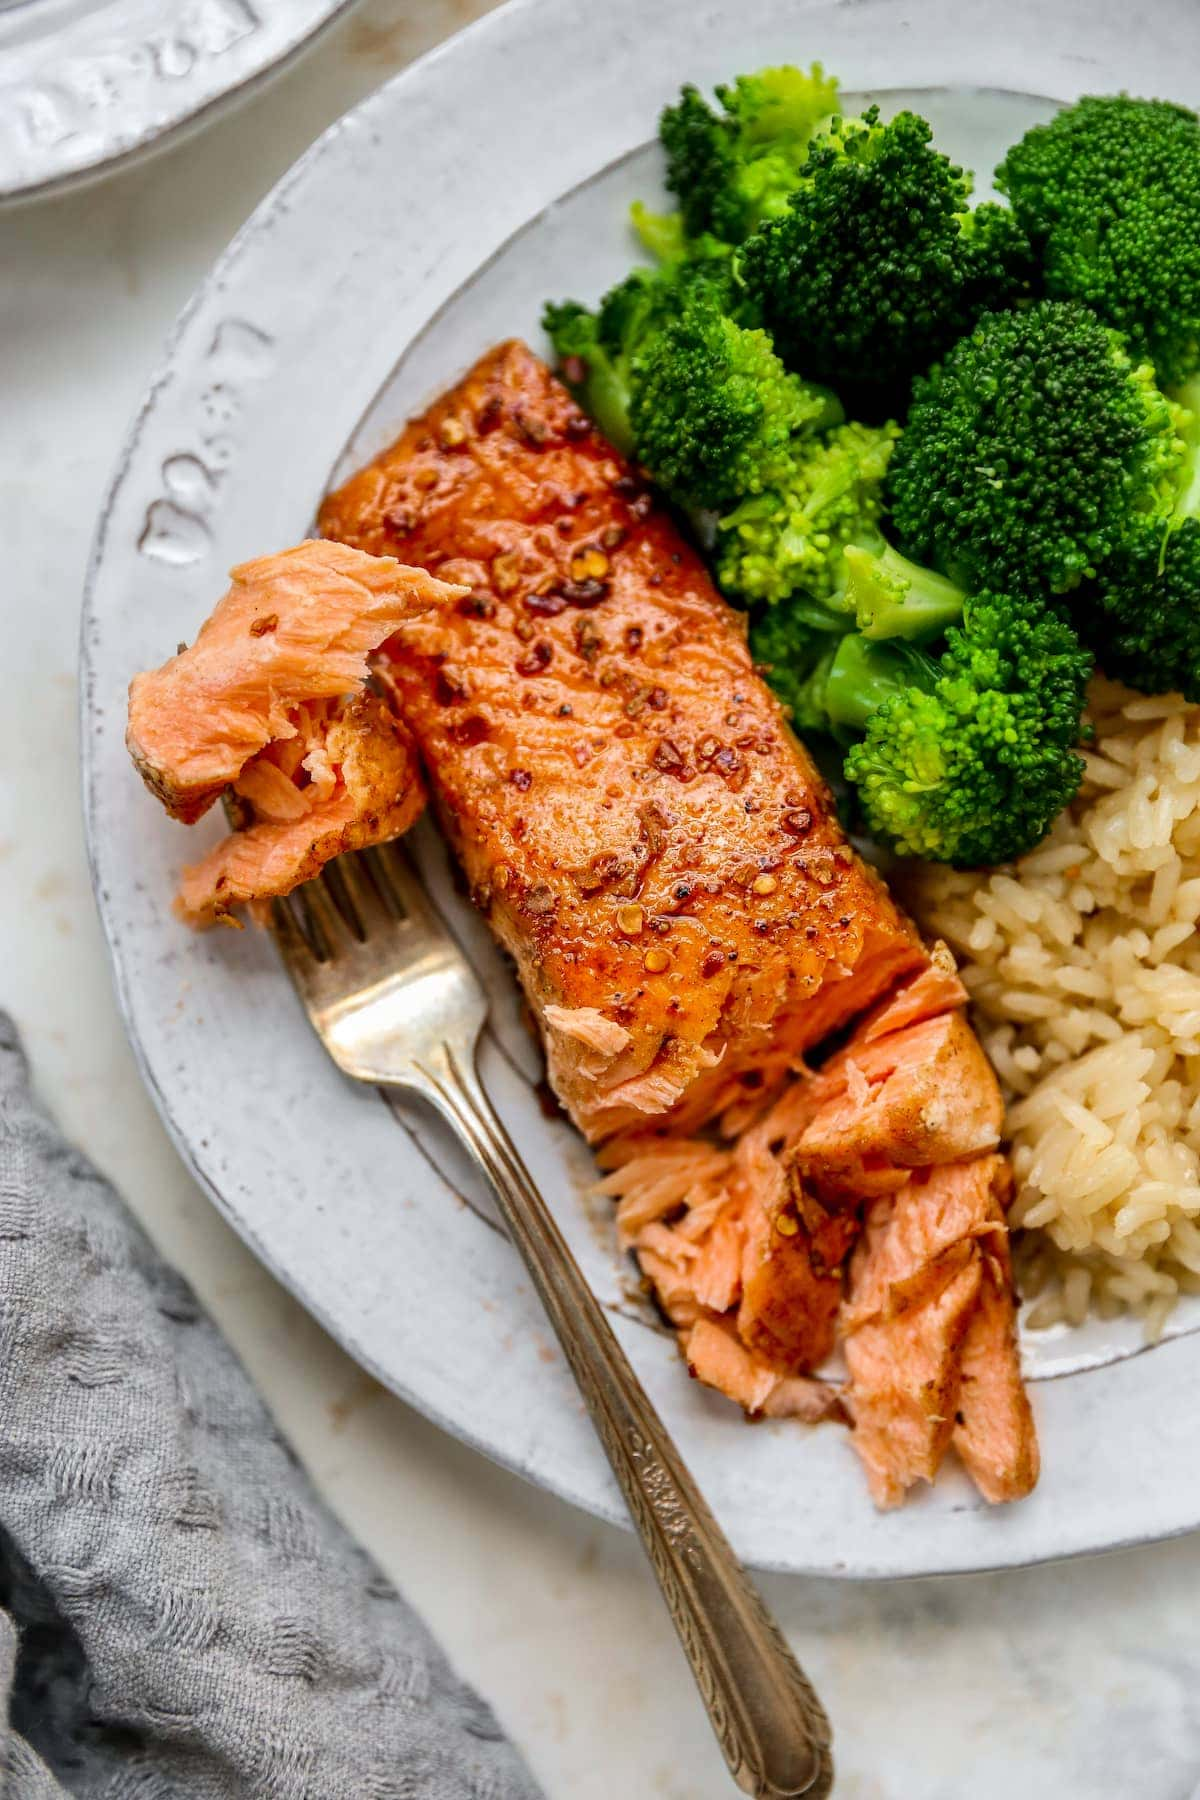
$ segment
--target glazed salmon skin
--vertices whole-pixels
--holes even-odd
[[[749,658],[744,618],[726,605],[670,515],[596,431],[548,368],[521,342],[495,348],[386,452],[326,500],[318,522],[323,536],[376,555],[390,554],[470,590],[453,608],[413,618],[385,647],[379,662],[422,754],[442,819],[480,907],[517,965],[544,1038],[552,1086],[593,1142],[650,1117],[684,1130],[751,1097],[758,1108],[805,1051],[886,994],[901,976],[925,966],[925,950],[880,883],[844,841],[829,794]]]

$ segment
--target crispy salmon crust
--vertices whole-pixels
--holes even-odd
[[[189,824],[200,818],[266,744],[295,736],[294,710],[303,703],[338,699],[361,687],[367,676],[367,655],[406,620],[455,600],[459,591],[431,579],[426,570],[401,567],[394,559],[370,557],[344,546],[313,540],[234,568],[230,588],[190,645],[157,670],[136,675],[130,687],[127,745],[145,783],[173,816]]]
[[[668,1116],[681,1131],[742,1099],[752,1083],[756,1100],[780,1085],[797,1056],[926,964],[922,946],[879,882],[844,841],[827,791],[749,658],[744,619],[721,601],[697,553],[538,359],[514,341],[494,350],[376,461],[326,500],[319,518],[324,536],[374,554],[392,554],[471,589],[464,602],[407,622],[379,659],[426,764],[440,813],[481,908],[516,963],[544,1037],[551,1082],[582,1130],[596,1142],[645,1117]]]

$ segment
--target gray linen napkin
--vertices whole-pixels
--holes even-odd
[[[456,1677],[421,1621],[323,1506],[231,1351],[178,1275],[163,1264],[110,1185],[63,1140],[30,1092],[27,1066],[11,1021],[0,1012],[0,1609],[0,1695],[7,1699],[8,1727],[0,1714],[0,1788],[6,1800],[242,1800],[534,1800],[540,1792],[484,1703]]]

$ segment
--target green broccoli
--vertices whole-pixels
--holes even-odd
[[[857,629],[866,640],[902,638],[923,642],[936,639],[962,617],[965,597],[962,589],[948,578],[912,563],[888,544],[875,553],[859,545],[847,545],[844,555],[846,583],[841,605],[853,615]]]
[[[1083,301],[1126,335],[1136,354],[1149,357],[1166,386],[1183,381],[1200,367],[1200,117],[1173,103],[1119,95],[1085,98],[1061,111],[1050,123],[1032,128],[1008,153],[995,178],[1042,258],[1047,294]]]
[[[969,598],[951,582],[911,565],[887,546],[877,553],[847,548],[848,578],[840,612],[821,620],[809,606],[788,602],[766,610],[751,628],[751,648],[802,734],[828,734],[849,747],[844,767],[865,829],[900,853],[963,866],[1010,860],[1034,846],[1077,789],[1084,764],[1075,752],[1091,660],[1061,610],[1036,599],[981,593]]]
[[[836,120],[812,145],[787,210],[770,219],[745,242],[738,255],[739,278],[786,361],[814,379],[830,381],[871,409],[906,398],[909,382],[973,323],[985,308],[1007,305],[1029,291],[1033,270],[1029,246],[1011,214],[994,203],[969,211],[970,177],[933,148],[928,121],[908,111],[883,124],[875,106],[858,118]]]
[[[1148,694],[1180,691],[1191,703],[1200,703],[1200,377],[1176,393],[1186,410],[1183,434],[1188,449],[1175,504],[1165,529],[1156,519],[1143,524],[1101,570],[1093,591],[1076,610],[1078,628],[1094,650],[1106,674]]]
[[[836,601],[847,581],[842,554],[850,543],[870,549],[881,547],[882,483],[899,431],[893,423],[876,429],[849,421],[794,447],[786,473],[773,487],[747,500],[719,520],[716,551],[718,578],[724,592],[749,602],[778,602],[801,593],[818,602]]]
[[[807,72],[791,67],[768,68],[715,90],[722,111],[716,112],[693,85],[684,86],[678,103],[664,110],[658,131],[667,159],[666,185],[679,204],[683,229],[690,239],[707,232],[732,244],[740,243],[761,221],[782,211],[795,184],[814,132],[839,111],[837,84],[816,64]]]
[[[594,312],[576,301],[550,302],[544,307],[542,324],[558,356],[564,376],[578,399],[612,444],[626,456],[634,451],[634,433],[630,418],[634,364],[639,354],[666,323],[677,318],[690,299],[706,296],[720,309],[728,304],[733,283],[729,256],[699,254],[657,269],[635,269],[605,295]]]
[[[915,682],[903,671],[893,694],[881,699],[867,718],[863,738],[849,750],[844,771],[855,788],[867,829],[902,854],[968,867],[1009,861],[1033,848],[1080,786],[1084,765],[1076,750],[1091,659],[1064,618],[1037,601],[978,593],[967,605],[961,626],[951,627],[933,681]],[[891,653],[893,644],[875,647]]]
[[[1186,450],[1180,427],[1185,413],[1158,390],[1150,365],[1133,361],[1119,336],[1076,302],[1044,301],[1009,313],[988,313],[928,376],[917,381],[905,428],[890,463],[887,483],[893,523],[904,551],[973,588],[988,586],[1024,593],[1066,593],[1086,580],[1144,525],[1166,528]]]
[[[852,621],[846,617],[827,615],[819,610],[813,619],[803,605],[786,604],[768,608],[752,620],[750,632],[751,653],[770,685],[788,709],[796,729],[802,733],[828,732],[832,726],[823,698],[828,669],[843,635],[850,629]]]
[[[665,323],[633,358],[629,416],[637,458],[672,497],[689,508],[718,508],[781,480],[790,466],[793,440],[841,420],[841,407],[829,391],[810,387],[784,369],[764,331],[744,329],[725,316],[709,294],[692,293],[678,317]]]

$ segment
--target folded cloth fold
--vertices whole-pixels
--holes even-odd
[[[457,1678],[420,1619],[324,1507],[230,1349],[179,1276],[162,1262],[109,1183],[64,1141],[30,1092],[28,1070],[12,1021],[0,1012],[0,1608],[0,1686],[10,1723],[0,1722],[0,1791],[6,1800],[242,1800],[532,1800],[540,1792],[482,1700]]]

